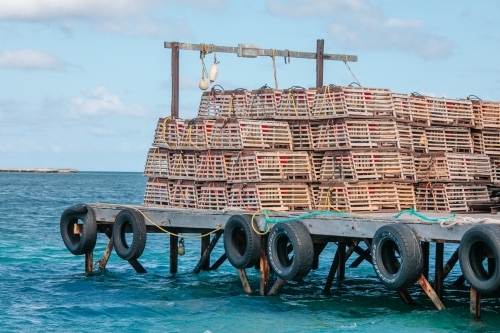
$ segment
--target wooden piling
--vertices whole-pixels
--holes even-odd
[[[438,310],[442,310],[446,308],[444,306],[443,304],[438,296],[430,284],[424,276],[422,273],[418,279],[418,282],[424,291],[428,296],[434,304]]]
[[[225,262],[227,259],[227,255],[224,253],[210,268],[209,270],[215,270],[219,268],[221,264]]]
[[[409,293],[406,288],[397,288],[396,291],[400,297],[404,302],[405,303],[411,305],[415,305],[417,304],[413,299]]]
[[[85,254],[85,273],[88,274],[92,273],[93,271],[93,252],[90,252]]]
[[[246,273],[244,269],[238,269],[238,273],[244,289],[247,294],[252,294],[252,292]]]
[[[458,247],[457,249],[450,258],[446,264],[443,268],[443,282],[453,268],[457,262],[459,258],[458,255]]]
[[[140,274],[144,274],[148,272],[145,269],[140,263],[137,259],[130,259],[129,261],[128,259],[129,264],[133,267],[136,272]]]
[[[423,255],[423,272],[422,272],[425,278],[428,279],[429,277],[429,268],[430,248],[430,243],[428,242],[421,242],[422,249]]]
[[[472,287],[470,290],[470,311],[474,318],[475,319],[480,319],[481,317],[481,294],[474,289]]]
[[[210,265],[209,259],[210,261],[210,255],[213,249],[216,245],[223,232],[216,232],[213,238],[205,249],[202,255],[193,272],[195,274],[199,274],[199,272],[204,268],[202,267],[207,267],[209,268],[203,270],[209,270],[210,268],[209,263]],[[209,240],[211,240],[209,236],[205,237]]]
[[[313,244],[314,252],[312,267],[311,269],[315,270],[318,269],[319,265],[319,257],[320,255],[328,244],[328,242],[324,242],[326,243],[315,243]]]
[[[270,270],[269,259],[267,255],[267,251],[266,251],[268,240],[268,236],[267,234],[261,237],[260,263],[260,289],[259,294],[262,296],[267,295],[269,291],[269,280]]]
[[[109,240],[108,244],[103,256],[98,262],[99,270],[104,270],[106,266],[112,251],[113,247],[113,241],[112,236]]]
[[[439,298],[442,299],[443,295],[443,286],[444,274],[443,270],[444,248],[444,243],[436,243],[435,269],[434,288],[434,289]]]
[[[201,252],[200,252],[202,256],[204,255],[210,244],[211,243],[209,234],[206,236],[201,238]],[[210,254],[209,252],[207,259],[208,260],[205,260],[201,266],[201,269],[205,271],[209,270],[210,266]]]
[[[333,281],[339,265],[339,248],[337,248],[337,250],[333,259],[331,267],[328,275],[327,278],[323,292],[327,294],[330,290],[333,283]]]
[[[171,233],[170,238],[170,273],[172,274],[176,274],[178,270],[178,236],[172,235]]]
[[[268,294],[269,295],[277,295],[278,293],[285,283],[285,280],[278,278],[273,285]]]
[[[339,253],[339,262],[337,270],[338,270],[337,275],[337,282],[340,286],[340,282],[345,278],[345,269],[346,257],[346,253],[345,249],[347,244],[343,241],[338,243]]]
[[[365,260],[372,264],[371,251],[369,247],[365,250],[358,246],[354,247],[354,252],[360,256],[350,264],[349,268],[356,268]]]

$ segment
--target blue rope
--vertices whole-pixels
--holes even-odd
[[[349,216],[353,216],[353,214],[345,213],[341,212],[319,211],[312,212],[293,217],[281,219],[271,219],[268,215],[269,210],[264,210],[263,213],[265,218],[265,222],[263,230],[267,231],[267,227],[268,223],[284,223],[291,222],[319,215],[325,215],[340,216],[344,217]]]
[[[406,213],[416,216],[426,221],[439,223],[437,222],[440,222],[447,221],[454,218],[456,214],[451,214],[450,217],[442,218],[434,218],[428,217],[418,212],[417,212],[413,207],[409,209],[401,212],[394,216],[394,218],[398,218],[402,215]]]

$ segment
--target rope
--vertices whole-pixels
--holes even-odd
[[[355,79],[359,86],[361,86],[360,82],[359,81],[354,74],[350,68],[350,66],[348,64],[348,58],[346,54],[345,57],[344,63],[347,68],[350,72],[354,79]]]
[[[273,63],[274,76],[275,82],[275,89],[278,89],[278,85],[276,69],[276,65],[275,58],[277,50],[275,49],[271,49],[271,56]]]
[[[204,60],[205,55],[208,53],[208,45],[206,44],[201,43],[200,46],[201,48],[200,53],[200,57],[202,64],[202,79],[206,78],[205,77],[205,75],[208,79],[208,72],[205,65]]]
[[[398,218],[402,215],[406,213],[416,216],[426,221],[433,222],[443,222],[448,221],[456,217],[456,215],[452,213],[450,217],[438,218],[434,218],[428,217],[417,211],[413,208],[413,207],[409,209],[401,212],[394,216],[394,218]]]

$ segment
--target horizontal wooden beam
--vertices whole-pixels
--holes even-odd
[[[308,52],[304,52],[285,50],[275,50],[275,56],[282,57],[298,58],[309,59],[316,59],[316,53]],[[323,60],[345,61],[352,62],[357,62],[359,58],[355,55],[339,54],[323,54]],[[215,44],[213,47],[215,52],[226,53],[238,53],[238,47],[217,46]],[[201,51],[201,44],[178,43],[179,49],[182,50]],[[270,49],[258,49],[258,56],[271,56],[272,50]],[[164,48],[172,48],[172,42],[164,42]],[[207,53],[213,53],[212,45],[207,48]]]

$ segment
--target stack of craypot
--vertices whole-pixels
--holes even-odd
[[[202,94],[197,118],[189,120],[167,117],[158,120],[152,148],[148,152],[144,174],[148,178],[143,205],[178,208],[223,210],[230,209],[255,211],[263,209],[294,211],[327,210],[349,212],[371,212],[400,211],[406,209],[449,211],[469,211],[469,202],[490,200],[489,187],[500,180],[500,103],[469,99],[436,98],[417,94],[396,94],[387,89],[331,85],[320,88],[293,87],[281,90],[264,87],[254,90],[239,89],[229,91],[215,88]]]

